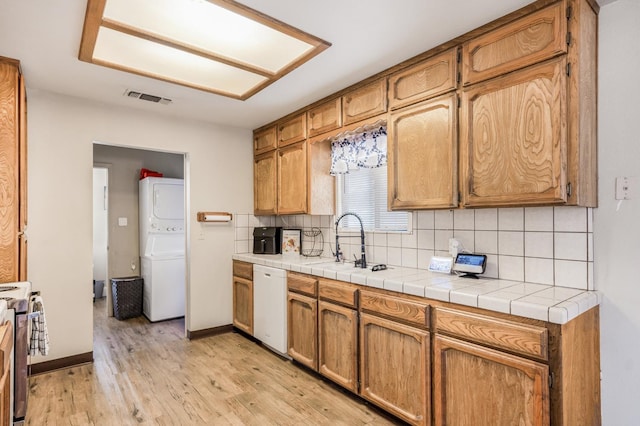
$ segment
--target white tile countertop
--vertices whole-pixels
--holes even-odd
[[[353,263],[337,263],[329,258],[311,258],[300,256],[234,254],[233,259],[332,279],[424,297],[441,301],[480,308],[558,324],[563,324],[601,303],[599,292],[554,286],[490,278],[468,279],[453,275],[437,273],[422,269],[389,266],[386,270],[373,272],[370,267],[366,269],[355,268]]]

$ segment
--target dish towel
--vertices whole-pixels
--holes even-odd
[[[39,315],[33,315],[31,327],[32,326],[29,352],[31,356],[38,355],[48,355],[49,349],[49,338],[42,297],[40,296],[34,296],[31,300],[31,310],[32,314],[39,313]]]

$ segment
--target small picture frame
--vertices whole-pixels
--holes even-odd
[[[297,256],[301,254],[302,240],[302,229],[282,229],[282,242],[281,251],[282,255],[287,256]]]

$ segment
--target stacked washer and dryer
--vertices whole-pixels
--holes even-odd
[[[185,316],[185,270],[184,181],[180,179],[153,177],[148,177],[139,181],[139,215],[141,274],[144,281],[143,304],[143,313],[152,322]]]

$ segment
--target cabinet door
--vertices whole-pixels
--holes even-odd
[[[25,233],[27,224],[27,111],[26,90],[24,76],[20,74],[19,83],[19,184],[19,245],[19,272],[18,281],[27,281],[27,238]]]
[[[307,212],[307,146],[306,142],[301,142],[278,150],[278,179],[277,184],[278,198],[278,214],[301,214]]]
[[[274,150],[270,152],[256,156],[254,160],[254,215],[272,215],[277,213],[277,151]]]
[[[308,111],[308,124],[309,138],[338,128],[342,126],[342,98],[338,98],[327,102],[313,108]]]
[[[455,93],[405,108],[391,113],[388,146],[388,187],[389,205],[392,210],[456,207],[458,199],[457,170],[457,101]]]
[[[284,146],[305,140],[307,136],[307,117],[305,112],[278,125],[278,146]]]
[[[19,92],[19,61],[1,59],[0,64],[0,202],[0,283],[17,281],[20,275],[19,254],[20,213],[19,208],[21,199],[20,195],[19,154],[19,125],[20,121],[18,108]]]
[[[254,133],[254,155],[258,155],[275,149],[277,148],[277,129],[275,125],[270,127]]]
[[[293,359],[310,368],[317,371],[318,367],[317,360],[317,299],[292,292],[288,292],[288,306],[287,310],[288,320],[288,353]]]
[[[430,425],[430,363],[429,332],[410,327],[388,320],[362,313],[360,320],[360,364],[361,396],[411,424],[418,425]]]
[[[239,329],[253,336],[253,282],[244,278],[233,276],[233,325]]]
[[[559,2],[553,5],[464,43],[462,48],[463,78],[464,85],[472,84],[528,66],[567,52],[567,24],[564,2]]]
[[[343,125],[347,125],[386,112],[387,108],[387,100],[386,79],[382,79],[375,82],[354,90],[343,96]]]
[[[488,425],[549,425],[549,387],[548,383],[549,371],[546,365],[455,339],[436,335],[434,342],[434,396],[433,400],[434,406],[435,425]]]
[[[319,310],[318,321],[319,351],[319,372],[326,377],[338,384],[355,393],[357,392],[357,347],[358,335],[357,320],[358,316],[356,310],[340,306],[320,300],[317,305]]]
[[[11,408],[11,388],[10,384],[12,371],[11,370],[12,365],[11,360],[11,351],[13,347],[13,329],[11,323],[7,322],[0,327],[0,415],[0,426],[7,426],[12,425]]]
[[[463,92],[462,101],[461,138],[460,143],[462,198],[464,206],[494,206],[562,204],[566,201],[567,133],[566,81],[565,77],[566,62],[564,57],[505,76],[475,85]]]
[[[394,109],[442,94],[455,89],[457,82],[457,48],[453,48],[441,54],[393,75],[389,77],[389,86],[388,90],[389,104],[390,109]]]

